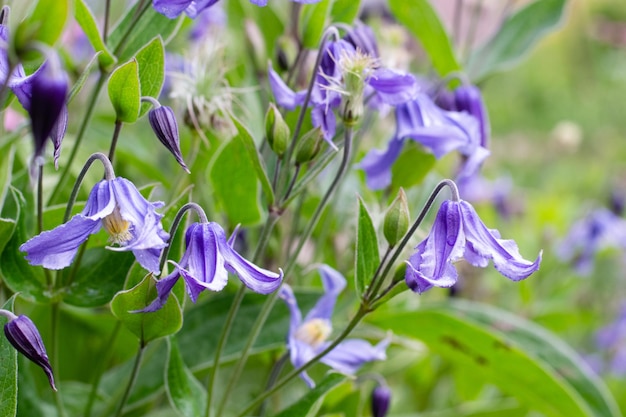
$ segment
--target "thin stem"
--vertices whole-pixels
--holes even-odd
[[[134,23],[130,24],[126,32],[122,36],[118,44],[113,51],[113,55],[118,56],[128,40],[128,38],[132,32],[135,27],[135,25],[138,21],[149,8],[151,6],[151,2],[143,2],[146,0],[140,0],[137,7],[134,18]]]
[[[117,144],[119,137],[120,132],[123,125],[123,122],[119,120],[116,120],[115,125],[114,131],[109,151],[108,158],[111,162],[112,163]]]
[[[265,390],[267,391],[272,388],[278,379],[282,370],[284,366],[287,362],[289,358],[289,354],[285,353],[277,360],[272,368],[270,375],[269,375]],[[259,408],[259,412],[258,413],[259,417],[263,417],[265,415],[266,407],[266,401],[264,401]]]
[[[209,417],[210,413],[210,402],[213,392],[212,392],[217,373],[217,369],[222,350],[229,335],[234,319],[243,299],[246,287],[242,285],[238,291],[232,303],[216,349],[214,364],[208,385],[208,397],[205,417]],[[221,416],[223,410],[236,382],[237,382],[245,365],[250,349],[256,338],[257,337],[249,337],[246,345],[240,355],[240,357],[225,389],[223,396],[218,406],[217,416]],[[252,262],[254,263],[258,262],[268,243],[273,229],[279,218],[277,214],[270,212],[260,236]],[[253,327],[253,334],[258,334],[259,329]],[[263,309],[260,316],[267,314]],[[254,324],[259,323],[260,318]],[[275,296],[276,292],[269,297]],[[265,319],[264,320],[260,323],[264,323]]]
[[[296,164],[294,173],[283,198],[283,200],[287,200],[290,195],[292,191],[300,172],[301,168],[301,164]]]
[[[96,396],[100,381],[103,374],[105,365],[111,360],[114,350],[110,347],[112,347],[118,335],[121,328],[121,321],[118,320],[107,343],[103,345],[101,350],[97,357],[105,359],[97,361],[96,368],[96,373],[94,377],[86,406],[84,412],[84,417],[91,417],[91,410],[95,401]]]
[[[393,246],[388,246],[387,250],[386,250],[384,255],[376,270],[368,288],[363,297],[363,299],[367,301],[374,297],[382,284],[384,280],[385,276],[380,275],[383,266],[391,253]]]
[[[123,408],[129,396],[137,377],[141,361],[144,351],[146,345],[141,341],[136,357],[130,377],[122,398],[118,407],[115,417],[121,417]]]
[[[37,190],[37,232],[40,233],[43,231],[43,165],[39,165],[38,173]]]
[[[61,176],[48,201],[48,205],[54,204],[61,190],[65,185],[68,179],[71,167],[80,147],[90,121],[101,89],[106,81],[108,74],[102,71],[98,80],[95,86],[86,110],[85,116],[77,133],[75,142],[66,165],[61,174]]]
[[[106,44],[108,33],[110,14],[110,6],[111,0],[106,0],[105,3],[105,9],[104,18],[103,31],[102,38],[104,43]]]
[[[273,179],[272,180],[272,188],[276,193],[277,187],[278,175],[280,171],[280,166],[282,162],[282,158],[278,158],[280,159],[277,159],[274,171]],[[267,142],[265,141],[264,140],[262,146]]]
[[[348,336],[365,315],[369,312],[361,305],[357,313],[339,336],[325,349],[302,366],[294,370],[284,377],[273,387],[260,395],[243,411],[236,417],[243,417],[249,415],[251,411],[264,401],[269,397],[281,389],[294,378],[314,364],[331,351]]]
[[[58,341],[59,343],[58,330],[60,305],[58,301],[51,304],[51,342],[50,346],[51,350],[50,355],[52,359],[52,368],[58,372],[59,369]],[[55,405],[56,406],[59,417],[64,417],[67,415],[65,411],[60,393],[58,391],[54,391],[53,393]]]
[[[67,204],[63,219],[63,223],[65,223],[69,220],[74,205],[82,182],[87,172],[95,160],[99,160],[102,164],[105,172],[104,176],[105,180],[111,180],[115,178],[115,174],[110,161],[104,154],[98,152],[91,155],[85,163],[76,180]]]

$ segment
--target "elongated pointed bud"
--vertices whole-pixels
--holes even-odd
[[[148,116],[150,124],[157,137],[164,146],[172,153],[176,160],[187,173],[190,172],[183,159],[180,147],[178,124],[173,110],[168,106],[158,106],[154,107],[149,111]]]
[[[42,339],[34,323],[28,317],[23,315],[17,316],[3,309],[1,314],[9,319],[8,323],[4,327],[4,332],[6,337],[16,350],[41,367],[44,371],[49,381],[51,387],[56,391],[53,373]]]
[[[270,103],[265,119],[265,127],[267,140],[271,148],[277,155],[280,160],[285,152],[291,135],[289,127],[284,120],[281,114],[273,103]]]
[[[323,134],[320,128],[315,128],[305,134],[300,140],[296,153],[296,164],[302,164],[310,161],[314,159],[317,155],[321,149],[321,145],[324,139]]]
[[[384,385],[379,385],[372,391],[372,417],[385,417],[388,411],[390,405],[391,397],[391,391],[388,386]]]
[[[385,237],[390,246],[395,246],[408,231],[410,218],[407,199],[404,191],[401,187],[397,196],[392,203],[387,212],[384,219],[384,225],[383,229]]]

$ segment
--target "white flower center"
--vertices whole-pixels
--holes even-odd
[[[129,230],[130,223],[122,218],[119,208],[117,205],[113,212],[104,218],[102,220],[104,228],[110,236],[110,242],[116,244],[122,245],[131,240],[133,237]]]
[[[316,318],[303,323],[297,330],[295,334],[295,338],[311,346],[316,347],[325,342],[330,335],[332,330],[331,326],[328,320]]]

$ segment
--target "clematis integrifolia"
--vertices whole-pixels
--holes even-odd
[[[196,18],[200,13],[217,3],[220,0],[153,0],[153,6],[156,11],[171,19],[174,19],[184,12],[192,19]],[[267,0],[250,0],[250,2],[258,6],[267,6]],[[293,0],[294,2],[307,4],[319,2],[321,0]]]
[[[186,285],[187,293],[194,304],[203,290],[220,291],[226,286],[229,272],[237,275],[243,284],[255,292],[263,294],[268,294],[276,290],[281,284],[283,276],[282,270],[277,273],[261,268],[241,256],[234,248],[236,232],[227,241],[225,232],[221,226],[214,222],[208,222],[204,213],[197,204],[191,203],[180,209],[174,224],[176,226],[184,212],[192,207],[200,214],[201,222],[192,224],[187,228],[185,236],[186,249],[179,263],[171,261],[175,268],[171,274],[157,281],[156,286],[158,296],[151,304],[139,312],[151,312],[156,311],[163,307],[177,281],[182,277]]]
[[[32,238],[20,246],[20,250],[27,253],[25,257],[32,265],[40,265],[48,269],[58,270],[70,266],[80,246],[93,234],[104,228],[110,237],[110,242],[118,246],[106,248],[116,251],[132,251],[141,266],[151,272],[158,273],[160,252],[166,245],[170,235],[163,230],[161,222],[162,215],[155,210],[163,206],[163,202],[149,202],[139,192],[133,183],[128,180],[115,175],[108,159],[105,155],[97,153],[89,159],[81,176],[96,158],[105,165],[105,179],[97,183],[91,191],[84,209],[65,223],[49,231],[45,231]]]
[[[478,267],[486,267],[492,260],[496,269],[504,276],[514,281],[524,280],[537,270],[541,261],[541,251],[534,262],[524,259],[520,254],[516,243],[512,240],[501,239],[498,230],[488,229],[480,219],[474,208],[467,202],[460,199],[456,187],[452,181],[446,180],[436,189],[435,194],[445,185],[450,186],[454,198],[443,202],[437,214],[429,236],[415,247],[415,252],[406,263],[407,265],[405,280],[408,286],[415,292],[421,293],[433,287],[452,287],[457,281],[457,272],[453,263],[463,258],[472,265]]]
[[[17,316],[8,310],[0,309],[0,316],[5,317],[8,321],[4,327],[4,332],[7,339],[16,350],[43,369],[53,390],[57,390],[55,385],[53,373],[46,350],[39,332],[37,328],[30,318],[24,315]]]
[[[321,265],[319,269],[324,289],[324,293],[309,313],[303,318],[293,291],[290,286],[286,284],[281,287],[279,295],[286,303],[291,315],[288,339],[288,347],[291,361],[294,367],[299,368],[325,350],[331,343],[327,341],[331,334],[332,328],[331,318],[337,298],[346,286],[346,280],[339,272],[326,265]],[[342,373],[353,375],[365,362],[386,359],[386,349],[390,341],[386,339],[374,346],[362,339],[346,339],[320,359],[321,362]],[[304,370],[299,376],[311,387],[315,386],[314,382]]]
[[[171,107],[167,106],[163,106],[155,99],[151,97],[142,97],[142,101],[149,101],[153,106],[148,113],[149,122],[154,132],[159,140],[172,154],[181,167],[188,173],[190,172],[183,159],[180,147],[179,130],[175,114]]]

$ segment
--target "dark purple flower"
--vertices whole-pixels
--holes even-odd
[[[27,76],[22,65],[18,64],[9,75],[10,64],[6,47],[9,41],[8,26],[0,24],[0,82],[5,83],[11,89],[24,109],[28,112],[31,118],[31,123],[35,144],[34,162],[38,163],[43,151],[46,138],[50,137],[54,146],[54,163],[57,168],[61,143],[66,131],[68,122],[68,114],[65,102],[67,91],[67,78],[65,74],[60,68],[57,55],[52,55],[32,74]]]
[[[48,231],[43,232],[20,246],[20,250],[27,253],[26,258],[32,265],[40,265],[49,269],[61,269],[70,265],[79,247],[88,239],[89,235],[96,233],[103,227],[109,233],[111,242],[120,246],[107,249],[121,251],[132,251],[141,266],[154,273],[159,273],[159,258],[161,250],[167,245],[169,234],[163,230],[161,223],[162,214],[157,213],[155,209],[163,206],[163,202],[149,202],[139,192],[132,182],[120,177],[109,180],[101,180],[91,191],[86,204],[82,212],[72,217],[68,222]]]
[[[582,275],[589,275],[592,271],[594,258],[597,252],[610,248],[626,249],[626,221],[608,209],[602,208],[593,211],[584,218],[574,223],[569,232],[557,248],[557,254],[563,261],[572,261],[577,272]]]
[[[8,322],[4,327],[4,332],[6,337],[16,350],[43,369],[49,381],[51,388],[56,391],[53,373],[42,339],[34,323],[25,315],[16,316],[11,312],[4,310],[0,310],[0,314],[8,318]]]
[[[226,286],[229,272],[237,275],[244,285],[257,293],[266,294],[273,292],[280,286],[283,276],[282,271],[275,273],[259,267],[244,258],[233,249],[235,234],[227,242],[224,230],[219,224],[212,222],[206,223],[194,223],[187,229],[185,237],[186,250],[179,263],[171,262],[175,267],[174,272],[158,281],[156,285],[158,298],[141,312],[150,312],[158,310],[165,304],[173,287],[179,278],[183,277],[190,298],[195,303],[200,293],[205,290],[220,291]]]
[[[412,99],[417,91],[417,82],[414,76],[379,67],[376,58],[368,55],[368,51],[357,50],[351,43],[343,39],[328,44],[324,51],[316,77],[309,104],[312,108],[311,114],[313,126],[321,128],[325,139],[332,147],[337,148],[332,142],[336,128],[335,110],[343,104],[342,117],[355,120],[359,118],[365,97],[372,97],[373,102],[395,106]],[[307,93],[303,90],[296,92],[290,89],[274,71],[270,65],[268,72],[270,87],[277,103],[288,110],[292,110],[303,104]]]
[[[160,106],[151,109],[148,114],[149,121],[157,137],[161,142],[174,156],[176,160],[186,172],[190,172],[183,159],[180,147],[178,124],[173,110],[168,106]]]
[[[426,239],[417,246],[415,252],[407,262],[407,268],[405,278],[407,284],[413,291],[421,293],[433,287],[451,287],[457,282],[457,272],[453,263],[463,258],[472,265],[478,267],[486,267],[491,259],[496,269],[504,276],[514,281],[518,281],[526,278],[538,269],[541,261],[541,252],[534,262],[523,259],[514,240],[502,240],[497,230],[488,229],[480,219],[472,206],[464,200],[455,201],[447,200],[442,203],[430,232]]]
[[[374,388],[372,395],[372,417],[386,417],[390,404],[391,398],[391,391],[388,386],[384,385],[379,385]]]
[[[479,126],[477,119],[465,112],[446,111],[437,106],[428,95],[419,92],[413,100],[396,106],[396,129],[395,136],[390,140],[387,151],[371,150],[360,163],[360,167],[366,172],[368,187],[372,189],[380,189],[389,185],[391,181],[391,167],[399,155],[405,139],[409,138],[430,149],[436,158],[440,158],[449,153],[456,150],[466,158],[462,168],[456,178],[462,178],[474,174],[488,155],[489,151],[481,145]]]
[[[291,361],[294,367],[298,368],[326,349],[331,344],[327,340],[332,331],[331,317],[338,296],[346,286],[346,280],[340,273],[326,265],[321,265],[319,270],[325,292],[312,309],[303,320],[302,315],[291,287],[286,284],[281,287],[279,295],[285,302],[289,308],[291,317],[288,338],[288,345]],[[374,346],[362,339],[349,339],[343,341],[321,359],[320,361],[342,373],[349,374],[354,374],[360,366],[367,362],[386,359],[385,352],[390,340],[386,339]],[[314,387],[314,382],[306,372],[302,372],[301,377],[310,387]]]

